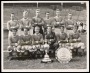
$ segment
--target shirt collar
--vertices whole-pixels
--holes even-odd
[[[35,35],[40,35],[40,33],[36,34],[35,32]]]

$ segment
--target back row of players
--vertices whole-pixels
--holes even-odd
[[[72,19],[72,14],[69,13],[68,15],[68,19],[66,20],[65,20],[60,16],[60,12],[58,8],[56,11],[56,15],[52,20],[49,16],[49,12],[46,12],[46,17],[44,19],[40,17],[40,11],[38,8],[36,11],[36,16],[32,18],[32,19],[31,21],[28,17],[28,12],[26,11],[23,12],[23,18],[19,21],[15,20],[15,16],[13,12],[11,15],[11,20],[7,22],[7,27],[9,31],[8,37],[8,41],[9,45],[8,48],[9,50],[14,48],[13,47],[13,46],[17,46],[17,49],[21,48],[25,48],[26,47],[21,45],[30,45],[43,44],[45,43],[44,40],[47,39],[47,41],[50,47],[49,49],[53,50],[54,52],[59,46],[60,41],[63,41],[61,40],[65,41],[70,40],[77,41],[81,41],[80,34],[78,32],[78,28],[76,24]],[[84,44],[81,44],[77,45],[78,50],[79,49],[81,53],[83,53],[85,48]],[[58,39],[55,33],[52,29],[53,28],[60,28],[60,31],[56,31],[61,34],[58,37]],[[31,28],[33,27],[33,35],[32,35],[29,33]]]

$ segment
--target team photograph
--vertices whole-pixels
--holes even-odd
[[[24,72],[37,71],[35,72],[41,71],[45,71],[45,72],[49,71],[51,72],[55,70],[56,71],[61,72],[59,71],[68,72],[69,71],[76,72],[80,71],[81,72],[89,71],[88,65],[89,61],[89,42],[88,44],[89,38],[89,12],[89,2],[87,1],[55,1],[57,2],[53,1],[2,1],[1,5],[2,9],[1,14],[2,20],[1,18],[2,24],[1,23],[2,29],[2,46],[1,50],[2,58],[2,71],[8,71],[15,72],[17,71]]]

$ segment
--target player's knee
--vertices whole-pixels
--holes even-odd
[[[9,49],[9,51],[13,49],[13,47],[12,46],[8,46],[7,49],[8,51]]]
[[[27,48],[32,49],[32,46],[30,46]]]
[[[21,46],[23,47],[20,49],[24,50],[25,48],[25,46]]]
[[[37,49],[36,48],[33,44],[33,49]]]
[[[59,43],[54,43],[54,47],[58,47],[57,48],[59,47]]]
[[[85,47],[84,42],[83,44],[82,42],[78,44],[78,47],[81,47],[81,49],[85,49]]]
[[[22,46],[17,46],[17,49],[20,49],[21,47]]]

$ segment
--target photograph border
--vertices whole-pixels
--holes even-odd
[[[77,3],[82,1],[1,1],[1,34],[2,32],[1,41],[1,46],[2,44],[1,51],[1,71],[4,72],[88,72],[89,70],[89,1],[84,1],[82,2],[86,2],[87,7],[86,5],[87,9],[86,7],[87,15],[87,23],[86,21],[87,27],[87,68],[85,69],[4,69],[4,63],[3,65],[4,60],[3,59],[4,57],[3,52],[4,54],[3,49],[3,43],[4,45],[3,38],[4,40],[3,35],[4,37],[3,30],[3,22],[4,24],[3,19],[4,19],[3,16],[3,4],[6,3],[39,3],[37,2],[41,3],[45,3],[43,2],[48,3],[66,3],[64,2],[68,3],[72,2],[76,2]]]

